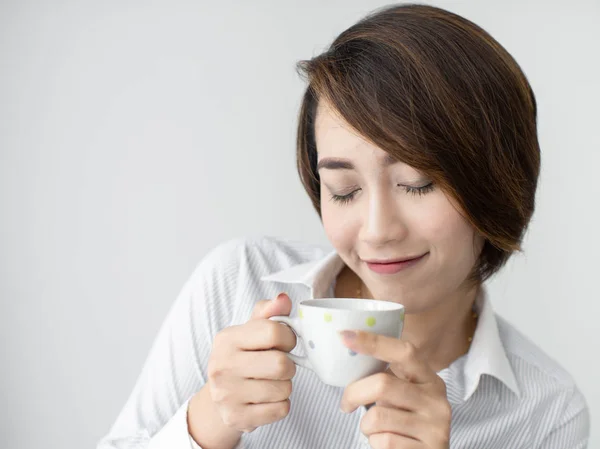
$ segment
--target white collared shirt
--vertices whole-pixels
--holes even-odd
[[[161,327],[131,394],[110,430],[97,445],[97,449],[196,449],[200,447],[189,436],[187,425],[187,402],[206,382],[207,364],[215,334],[227,326],[247,322],[257,300],[274,298],[281,291],[288,293],[293,303],[291,315],[295,315],[299,301],[311,298],[333,297],[336,277],[345,264],[335,251],[314,245],[271,237],[234,239],[219,245],[203,258],[183,287]],[[479,320],[469,352],[438,373],[446,384],[448,400],[452,407],[451,448],[520,449],[585,449],[589,436],[589,413],[586,402],[569,374],[506,321],[495,314],[484,287],[476,302],[479,313]],[[324,384],[312,372],[299,367],[294,378],[290,413],[286,418],[243,435],[236,449],[303,448],[367,448],[368,443],[358,426],[367,409],[362,407],[347,415],[339,410],[343,389]],[[299,345],[291,352],[303,355],[303,348]]]

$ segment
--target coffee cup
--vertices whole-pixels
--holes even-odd
[[[269,317],[270,319],[288,325],[294,332],[305,349],[306,356],[285,353],[295,364],[313,371],[326,384],[339,387],[344,387],[357,380],[387,369],[387,363],[376,358],[355,352],[343,345],[339,330],[362,330],[400,339],[404,322],[404,306],[394,302],[370,299],[346,298],[305,299],[298,304],[298,317],[278,316]]]

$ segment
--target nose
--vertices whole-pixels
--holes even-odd
[[[399,206],[394,197],[390,192],[380,191],[370,196],[365,205],[366,210],[363,213],[363,221],[359,235],[360,240],[366,244],[373,247],[384,245],[391,242],[397,242],[403,240],[408,235],[408,229]]]

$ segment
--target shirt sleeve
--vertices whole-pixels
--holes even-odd
[[[240,248],[244,243],[240,240],[232,240],[221,244],[209,252],[198,265],[179,293],[161,326],[129,397],[109,431],[97,444],[97,449],[183,449],[198,448],[190,440],[187,424],[187,403],[205,383],[208,360],[214,338],[217,332],[231,323],[233,312],[236,308]]]
[[[187,423],[187,410],[189,401],[186,401],[169,420],[150,440],[148,445],[148,449],[168,449],[173,448],[190,449],[201,449],[189,435]]]
[[[564,412],[562,418],[543,440],[538,449],[587,449],[590,432],[590,422],[589,409],[583,396],[576,388],[571,399]]]

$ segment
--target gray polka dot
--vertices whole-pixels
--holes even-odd
[[[315,348],[315,345],[313,341],[311,340],[310,339],[308,343],[310,348],[313,349]]]
[[[357,353],[349,349],[349,352],[350,356],[355,356]]]

